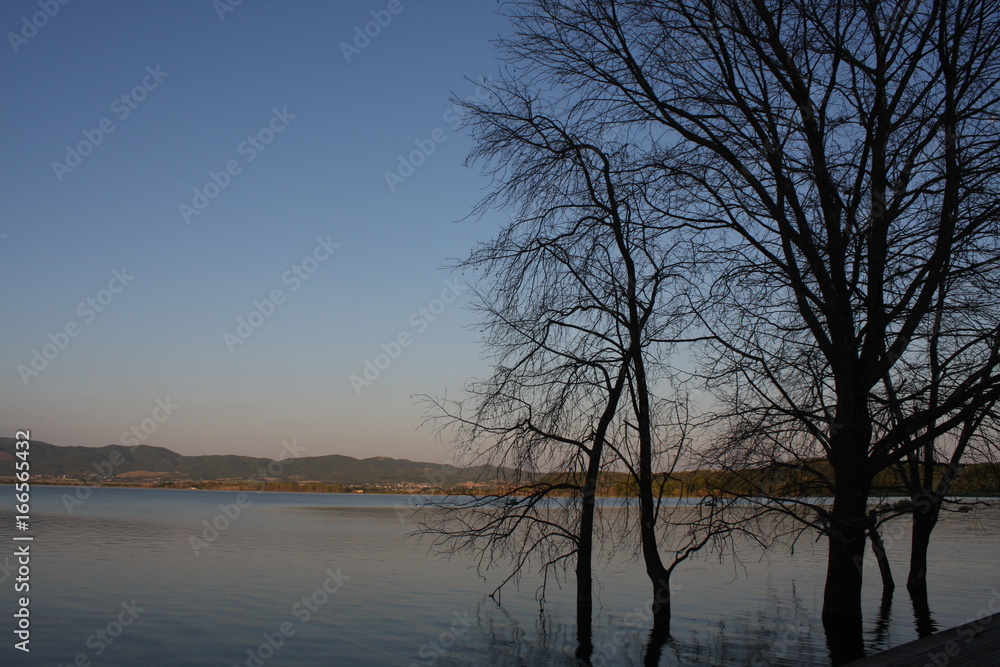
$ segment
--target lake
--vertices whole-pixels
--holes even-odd
[[[227,666],[374,665],[574,665],[575,632],[573,583],[549,584],[543,612],[534,596],[541,579],[531,573],[495,601],[487,596],[508,571],[499,569],[479,575],[467,556],[444,560],[428,554],[427,544],[405,536],[416,528],[406,497],[388,495],[263,493],[240,496],[237,492],[35,486],[31,498],[31,655],[13,649],[13,545],[0,552],[4,615],[2,664]],[[821,665],[830,663],[819,614],[825,568],[825,542],[806,535],[792,554],[739,549],[738,562],[709,553],[681,565],[676,573],[671,638],[663,650],[662,665]],[[938,628],[951,627],[976,616],[999,592],[1000,509],[993,507],[966,514],[944,514],[931,549],[930,608]],[[643,616],[649,594],[641,564],[624,556],[598,559],[594,626],[595,664],[640,665],[649,628]],[[886,542],[898,584],[892,606],[879,614],[881,588],[873,561],[866,571],[865,606],[866,645],[873,652],[917,638],[913,612],[904,587],[908,547],[906,521],[886,530]],[[9,537],[13,523],[13,486],[0,490],[0,521]]]

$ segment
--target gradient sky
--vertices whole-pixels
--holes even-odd
[[[486,370],[465,297],[435,305],[451,275],[440,267],[495,234],[502,216],[462,221],[489,183],[462,162],[472,143],[453,127],[452,97],[479,93],[474,82],[499,68],[492,39],[509,28],[492,0],[304,1],[245,0],[220,18],[221,1],[71,1],[49,18],[40,14],[48,0],[7,0],[0,4],[4,137],[0,176],[4,191],[0,236],[3,324],[0,335],[0,426],[5,436],[29,428],[33,438],[60,445],[99,446],[122,442],[122,435],[145,420],[144,442],[188,454],[230,453],[278,458],[284,441],[294,438],[307,456],[338,454],[448,461],[450,448],[425,427],[414,394],[455,394],[467,378]],[[402,333],[411,341],[371,385],[356,391],[350,379]],[[223,338],[277,289],[284,301],[239,345]],[[419,145],[435,148],[392,192],[384,176]],[[369,22],[392,17],[373,38],[348,60],[343,50]],[[319,238],[339,245],[325,261],[312,263]],[[224,187],[207,189],[214,199],[194,201],[215,174]],[[305,281],[294,276],[295,265],[314,269]],[[180,205],[204,208],[185,220]],[[440,311],[431,323],[420,308]],[[176,408],[156,410],[167,398]],[[124,269],[125,286],[113,277]],[[67,146],[86,156],[67,156]]]

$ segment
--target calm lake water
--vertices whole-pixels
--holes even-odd
[[[543,613],[534,597],[539,579],[526,576],[518,589],[505,590],[499,604],[486,596],[507,571],[497,570],[480,577],[465,556],[442,561],[406,535],[415,528],[403,496],[250,493],[249,502],[218,536],[195,551],[190,538],[202,536],[205,520],[225,527],[220,507],[237,503],[237,492],[97,488],[69,513],[63,497],[72,487],[32,487],[31,655],[12,649],[13,573],[1,569],[4,628],[0,664],[63,665],[240,665],[572,665],[575,637],[573,585],[549,588]],[[677,569],[671,635],[661,665],[822,665],[830,662],[819,617],[825,564],[825,544],[806,537],[793,553],[741,551],[739,564],[707,553]],[[930,605],[934,620],[943,629],[966,621],[1000,594],[1000,510],[995,507],[968,514],[946,514],[937,531],[931,555]],[[595,664],[640,665],[649,627],[634,613],[643,611],[649,595],[641,564],[618,558],[594,564],[599,578],[594,625]],[[866,645],[874,652],[917,637],[911,603],[900,584],[889,613],[878,614],[881,590],[875,565],[867,570],[865,608]],[[898,581],[904,581],[908,538],[903,521],[885,536]],[[8,545],[13,522],[13,487],[0,487],[0,518]],[[0,550],[0,568],[14,564],[12,545]]]

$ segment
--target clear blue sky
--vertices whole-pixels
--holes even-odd
[[[121,442],[123,433],[139,426],[140,440],[186,454],[233,453],[276,458],[292,437],[310,455],[388,456],[433,461],[449,461],[448,447],[435,440],[411,394],[455,394],[467,378],[485,370],[465,296],[436,304],[450,275],[440,267],[494,234],[501,217],[461,222],[488,183],[462,163],[471,141],[453,128],[450,95],[473,96],[475,79],[498,72],[492,39],[509,28],[492,0],[302,1],[246,0],[219,18],[223,0],[147,2],[8,0],[0,4],[3,147],[0,175],[4,190],[0,234],[3,327],[0,336],[0,427],[6,436],[21,428],[52,444],[96,446]],[[369,386],[352,387],[351,374],[358,375],[400,333],[409,343]],[[389,186],[385,174],[422,145],[422,163]],[[355,44],[356,27],[376,35],[345,56],[343,43]],[[253,315],[255,299],[265,313],[274,290],[282,292],[269,317]],[[260,325],[237,331],[240,317]],[[432,323],[419,309],[438,311]]]

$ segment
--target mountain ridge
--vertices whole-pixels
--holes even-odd
[[[307,457],[291,456],[280,460],[231,454],[183,455],[163,447],[144,445],[130,447],[114,444],[97,447],[55,445],[37,440],[31,440],[30,459],[32,477],[44,476],[78,478],[89,481],[134,476],[138,473],[170,479],[213,480],[253,480],[306,481],[351,485],[407,483],[428,486],[452,486],[496,479],[498,469],[485,466],[458,468],[449,465],[378,456],[361,459],[338,454]],[[0,476],[14,476],[16,438],[0,438]]]

